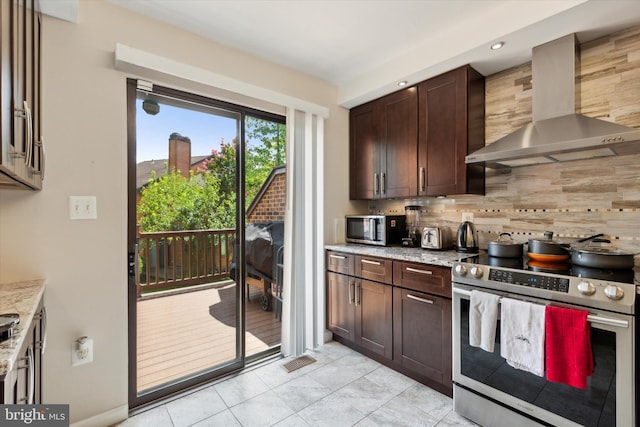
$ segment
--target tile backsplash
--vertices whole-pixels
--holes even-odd
[[[585,237],[599,233],[607,235],[617,247],[640,253],[640,154],[523,167],[505,170],[487,169],[485,196],[453,196],[445,198],[422,198],[406,200],[377,201],[369,203],[369,212],[403,213],[405,205],[421,205],[421,226],[436,225],[451,227],[454,234],[461,221],[463,212],[472,212],[482,248],[488,241],[496,239],[501,232],[510,232],[516,240],[524,241],[533,237],[541,237],[546,229],[565,237]],[[580,46],[580,64],[576,72],[576,110],[580,113],[634,127],[640,127],[640,32],[639,26],[584,44]],[[526,63],[486,78],[486,142],[490,143],[515,130],[531,120],[531,63]]]

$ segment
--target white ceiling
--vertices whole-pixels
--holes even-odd
[[[186,29],[218,42],[333,83],[339,88],[339,103],[348,108],[397,89],[396,81],[407,80],[412,84],[469,62],[485,76],[530,60],[532,47],[571,33],[576,33],[580,43],[626,28],[640,24],[640,0],[333,0],[108,0],[113,3],[148,16]],[[78,15],[77,0],[41,0],[43,11],[55,16],[56,5],[65,5],[67,16],[58,16],[70,20],[83,19]],[[494,41],[506,41],[505,48],[493,52],[488,48]],[[75,3],[75,19],[71,9]]]

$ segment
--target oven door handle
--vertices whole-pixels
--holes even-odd
[[[625,328],[629,328],[629,322],[626,320],[614,318],[593,314],[588,314],[587,321],[592,323],[606,325],[616,327]],[[463,289],[455,288],[455,286],[452,290],[454,294],[458,294],[462,296],[471,298],[471,292]]]

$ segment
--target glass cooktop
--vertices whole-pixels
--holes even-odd
[[[619,270],[611,269],[602,269],[586,267],[575,265],[568,262],[542,262],[531,259],[525,256],[522,258],[512,258],[492,257],[485,253],[481,253],[463,259],[460,261],[470,263],[484,265],[492,267],[501,267],[525,271],[555,274],[562,276],[570,276],[588,278],[624,283],[634,283],[635,269],[630,269]]]

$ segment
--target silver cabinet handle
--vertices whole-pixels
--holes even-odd
[[[377,173],[374,173],[374,194],[377,195],[379,194],[379,190],[378,175]]]
[[[28,404],[34,404],[35,380],[34,352],[33,346],[28,346],[29,368],[29,379],[28,400]]]
[[[42,321],[42,327],[41,332],[42,338],[40,342],[40,348],[41,354],[45,354],[44,353],[46,347],[48,330],[47,323],[46,307],[43,307],[40,313],[40,314]]]
[[[33,124],[32,113],[31,109],[25,100],[25,104],[27,127],[27,140],[26,144],[27,144],[26,150],[25,163],[28,167],[31,167],[33,152],[34,147],[33,146],[34,137],[33,136]]]
[[[426,169],[423,167],[422,167],[418,170],[420,171],[419,176],[419,191],[424,192],[426,188]]]
[[[33,347],[34,346],[30,345],[27,350],[27,355],[19,360],[26,363],[23,365],[18,365],[18,369],[27,369],[28,377],[27,391],[27,395],[18,399],[18,402],[23,402],[28,404],[32,404],[33,400],[35,385],[34,358]]]
[[[380,266],[381,264],[381,262],[368,260],[366,259],[361,259],[361,263],[365,264],[376,265]]]
[[[25,99],[23,102],[23,108],[16,108],[14,109],[16,117],[23,118],[25,119],[25,125],[27,128],[27,141],[25,141],[26,146],[22,147],[22,149],[13,153],[13,157],[24,158],[27,164],[26,153],[27,155],[29,134],[31,131],[29,127],[30,120],[29,117],[30,113],[28,103]]]
[[[383,172],[381,175],[381,193],[382,195],[386,194],[386,173]]]
[[[432,273],[434,272],[427,270],[422,270],[409,267],[406,267],[405,271],[417,273],[423,274],[430,275],[434,274]]]
[[[407,294],[407,298],[421,302],[430,304],[434,304],[434,301],[415,296],[416,295]]]
[[[349,282],[349,303],[350,305],[354,303],[354,293],[355,283],[351,282],[350,284]]]
[[[346,256],[343,256],[331,254],[328,256],[333,259],[337,259],[344,260],[346,259]]]

